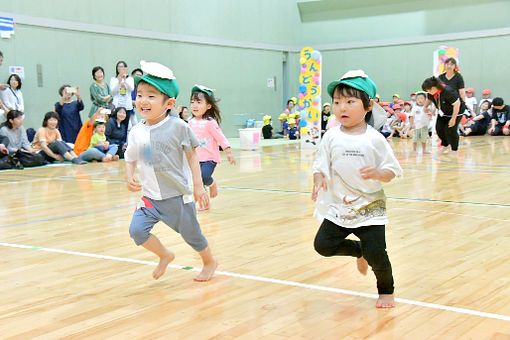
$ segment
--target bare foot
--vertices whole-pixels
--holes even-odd
[[[216,182],[214,181],[209,188],[210,192],[210,197],[213,198],[217,196],[218,194],[218,190]]]
[[[203,266],[202,270],[198,276],[194,278],[194,281],[200,282],[204,282],[210,280],[214,274],[215,271],[218,265],[217,261],[215,259],[214,262],[212,262]]]
[[[168,251],[167,256],[160,258],[160,260],[156,268],[153,272],[152,277],[157,280],[159,278],[164,274],[169,263],[173,261],[175,257],[175,256],[172,252]]]
[[[101,161],[104,162],[110,162],[112,159],[114,157],[110,154],[108,154],[104,157],[103,157]]]
[[[117,155],[116,155],[113,157],[113,161],[117,161],[121,158]]]
[[[366,275],[367,273],[368,268],[368,264],[366,260],[362,257],[358,258],[357,259],[357,266],[358,270],[362,275]]]
[[[395,307],[395,303],[393,294],[380,294],[378,299],[376,303],[376,308],[384,308],[386,309],[393,308]]]

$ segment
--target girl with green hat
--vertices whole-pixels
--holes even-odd
[[[313,176],[314,186],[311,198],[317,202],[314,216],[322,222],[314,243],[316,251],[323,256],[352,256],[357,258],[358,270],[366,276],[368,266],[372,267],[377,280],[379,298],[376,303],[377,308],[394,308],[394,285],[391,265],[386,251],[385,234],[385,225],[388,221],[386,214],[386,198],[381,183],[401,176],[403,171],[384,137],[372,125],[379,126],[380,107],[373,101],[376,94],[376,85],[362,70],[348,71],[340,80],[331,82],[327,89],[332,98],[332,110],[340,125],[330,129],[324,136],[316,159],[313,166]],[[350,234],[356,235],[361,241],[345,239]]]

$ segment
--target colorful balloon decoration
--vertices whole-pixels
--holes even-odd
[[[299,61],[301,65],[301,70],[299,78],[299,97],[300,117],[301,119],[299,123],[301,139],[301,146],[310,148],[319,145],[320,137],[321,102],[322,56],[320,52],[310,47],[306,47],[301,50]]]

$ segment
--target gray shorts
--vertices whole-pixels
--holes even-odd
[[[413,130],[413,142],[420,142],[424,143],[427,142],[428,132],[428,127],[426,126],[423,127],[418,129]]]
[[[138,246],[146,242],[150,235],[151,230],[157,222],[162,221],[174,230],[180,234],[183,238],[195,251],[199,252],[203,250],[209,245],[202,233],[196,215],[195,202],[184,204],[182,195],[162,200],[153,200],[146,197],[142,197],[133,216],[129,229],[130,235]]]

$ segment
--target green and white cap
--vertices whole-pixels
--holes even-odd
[[[212,89],[202,85],[195,84],[192,89],[191,92],[192,93],[199,91],[197,92],[202,92],[207,94],[212,97],[214,97],[214,93],[215,89]]]
[[[376,85],[363,70],[350,70],[344,74],[341,78],[332,82],[328,85],[327,90],[331,97],[333,97],[334,89],[340,84],[344,84],[348,86],[367,93],[370,99],[374,99],[377,93],[377,89]],[[368,123],[370,125],[377,129],[379,129],[385,122],[387,118],[386,111],[374,101],[372,109],[372,115]]]
[[[179,91],[179,87],[175,77],[171,69],[159,63],[155,62],[147,62],[143,60],[140,62],[141,68],[144,73],[143,77],[135,77],[134,80],[137,85],[141,81],[146,82],[155,87],[161,92],[165,94],[171,98],[177,98]]]

